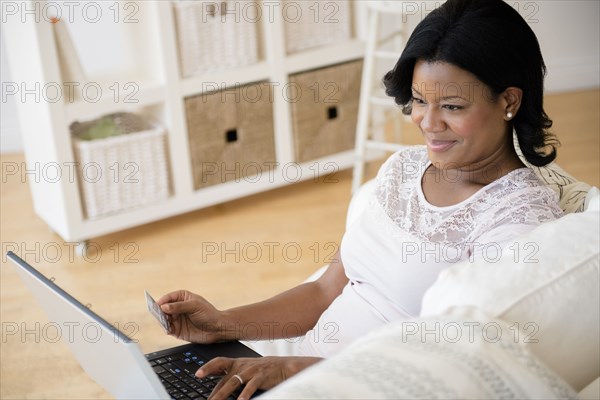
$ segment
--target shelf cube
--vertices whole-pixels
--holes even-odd
[[[192,1],[179,1],[173,2],[173,6],[179,51],[180,66],[182,77],[188,77],[214,71],[250,65],[258,62],[258,41],[257,24],[258,18],[254,18],[252,13],[259,13],[260,9],[257,2],[233,0],[216,2],[194,0]]]
[[[211,93],[205,93],[184,99],[194,181],[195,190],[230,181],[238,181],[245,177],[261,175],[273,169],[276,162],[272,103],[273,99],[273,85],[265,82],[237,87]]]
[[[317,47],[346,41],[351,39],[352,2],[345,0],[312,1],[284,0],[282,4],[282,13],[284,21],[286,52],[290,54]]]
[[[147,205],[170,197],[170,189],[168,161],[166,149],[166,130],[161,126],[130,113],[116,113],[108,116],[123,130],[124,134],[93,140],[81,140],[78,136],[96,124],[98,120],[72,123],[70,127],[73,138],[73,145],[78,175],[78,179],[84,212],[87,218],[92,219]]]
[[[295,158],[297,162],[305,162],[354,148],[362,70],[362,60],[350,62],[300,73],[290,76],[290,87],[295,88],[295,97],[290,97],[292,117]]]

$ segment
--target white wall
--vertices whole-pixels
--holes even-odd
[[[600,0],[544,0],[540,1],[508,0],[530,24],[532,28],[537,34],[548,69],[546,88],[547,92],[572,91],[600,86],[600,30],[599,26],[600,12]],[[14,152],[21,151],[21,143],[15,109],[15,103],[13,97],[0,102],[0,119],[1,123],[0,138],[0,152]],[[3,44],[1,50],[1,82],[9,82],[11,77]],[[432,9],[431,0],[427,6],[424,1],[413,1],[411,10],[423,11],[423,15]],[[417,20],[422,16],[416,15]]]
[[[5,153],[22,152],[22,144],[19,132],[19,127],[15,101],[12,96],[8,96],[4,102],[4,88],[2,88],[2,95],[0,99],[0,152]],[[5,49],[3,36],[0,32],[0,76],[3,83],[11,81]]]
[[[520,13],[530,24],[538,38],[547,67],[546,92],[552,92],[569,91],[600,86],[600,30],[599,26],[600,12],[600,4],[599,0],[567,1],[560,1],[546,0],[544,1],[522,1],[509,3],[518,5]]]

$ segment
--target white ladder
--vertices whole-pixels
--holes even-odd
[[[376,132],[371,123],[373,114],[376,109],[394,109],[397,113],[401,112],[393,99],[382,94],[375,94],[373,86],[374,80],[374,68],[377,59],[398,61],[402,48],[398,49],[398,42],[403,48],[405,39],[404,24],[402,18],[399,24],[400,28],[384,38],[379,37],[381,14],[393,14],[402,17],[403,11],[402,1],[369,1],[367,6],[368,14],[368,20],[365,55],[363,64],[362,79],[359,103],[355,148],[355,160],[353,172],[352,189],[353,194],[361,185],[363,180],[367,149],[390,151],[396,151],[404,147],[402,144],[387,142],[382,139],[382,132]],[[401,120],[394,118],[394,130],[397,139],[401,139]],[[381,47],[395,39],[393,51],[382,50]]]

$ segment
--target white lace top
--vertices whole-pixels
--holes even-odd
[[[341,244],[341,257],[349,282],[341,294],[323,314],[314,329],[307,334],[300,345],[300,354],[327,357],[333,355],[354,340],[379,326],[391,321],[413,317],[419,315],[423,294],[434,282],[440,271],[461,260],[472,260],[481,257],[490,262],[497,261],[505,250],[503,246],[517,235],[525,233],[541,223],[555,219],[562,215],[557,194],[543,184],[529,168],[517,169],[495,180],[464,201],[448,207],[432,206],[425,198],[421,187],[422,176],[430,164],[425,146],[415,146],[397,152],[386,161],[378,173],[376,187],[367,207],[356,221],[348,227]],[[448,176],[440,175],[438,179],[456,179],[447,172]]]

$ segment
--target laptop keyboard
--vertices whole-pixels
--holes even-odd
[[[194,374],[205,362],[196,354],[190,351],[187,351],[179,354],[175,354],[155,359],[149,361],[155,372],[159,377],[161,382],[164,386],[172,399],[207,399],[214,388],[221,378],[220,376],[214,376],[202,378],[197,378]],[[236,399],[231,395],[229,399]]]

